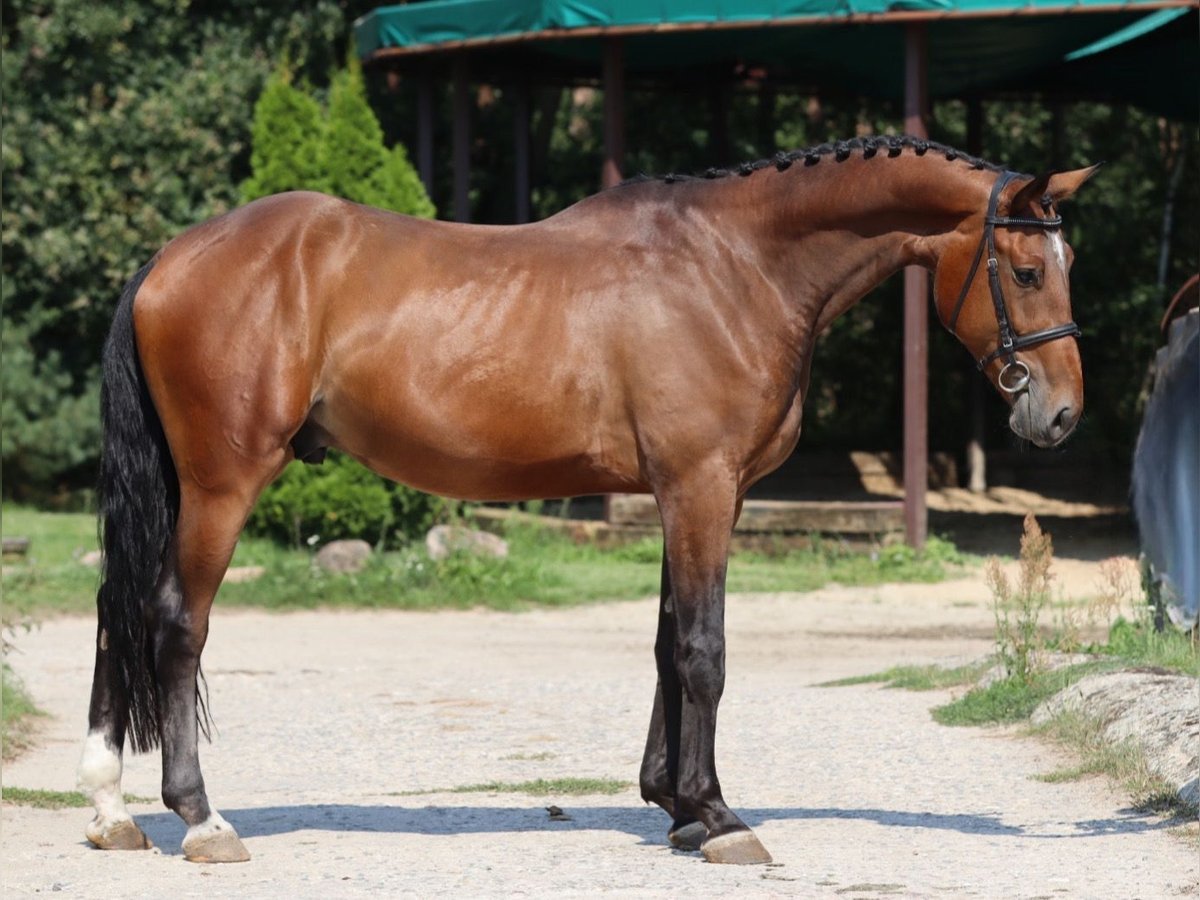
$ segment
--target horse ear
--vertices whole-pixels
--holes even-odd
[[[1019,215],[1035,203],[1040,203],[1043,197],[1047,195],[1051,180],[1056,173],[1047,172],[1036,176],[1017,191],[1008,205],[1009,215]]]
[[[1087,168],[1065,172],[1046,172],[1035,177],[1020,189],[1009,204],[1010,215],[1017,214],[1038,202],[1044,206],[1052,202],[1056,203],[1071,197],[1101,166],[1098,164]]]
[[[1058,202],[1070,198],[1078,189],[1096,173],[1103,163],[1099,163],[1086,168],[1065,172],[1054,173],[1050,177],[1047,192],[1053,202]]]

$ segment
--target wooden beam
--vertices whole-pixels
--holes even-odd
[[[928,462],[928,276],[922,267],[908,266],[904,274],[904,366],[903,375],[904,397],[904,512],[906,539],[911,546],[921,548],[925,542],[928,524],[926,499]],[[927,37],[924,23],[912,23],[905,26],[905,131],[920,138],[928,137],[926,123],[927,97]]]
[[[469,75],[467,54],[461,52],[455,56],[452,67],[453,99],[453,168],[454,186],[453,201],[454,219],[459,222],[469,222],[470,146],[471,102],[469,90]]]
[[[417,167],[419,176],[430,199],[434,199],[434,129],[435,129],[433,80],[428,71],[422,71],[417,80]]]
[[[901,531],[904,523],[902,503],[895,501],[875,501],[867,502],[747,500],[743,505],[742,512],[734,531],[738,533],[803,533],[814,532],[852,534],[882,534]],[[651,495],[615,494],[609,495],[607,523],[616,527],[652,527],[661,524],[656,500]]]
[[[531,89],[528,81],[520,81],[514,87],[515,96],[514,111],[514,221],[519,224],[528,223],[531,218]]]
[[[604,124],[604,159],[602,164],[601,181],[603,187],[607,188],[618,184],[623,178],[622,174],[625,138],[623,45],[619,37],[605,38],[603,62]]]

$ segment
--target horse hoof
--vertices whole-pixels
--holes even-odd
[[[90,823],[85,831],[86,836],[93,845],[102,850],[145,850],[154,848],[152,843],[132,819],[123,819],[113,822],[104,823],[98,818]]]
[[[250,860],[250,855],[237,835],[230,827],[184,838],[183,849],[186,859],[191,862],[202,863],[229,863],[244,862]]]
[[[748,830],[739,830],[705,840],[700,848],[706,860],[711,863],[743,865],[770,863],[773,859],[754,834]]]
[[[674,847],[681,850],[694,851],[699,850],[707,835],[707,829],[702,823],[697,821],[672,829],[668,833],[668,841]]]

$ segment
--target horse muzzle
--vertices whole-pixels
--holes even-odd
[[[1074,430],[1082,414],[1082,403],[1069,398],[1056,398],[1050,402],[1038,402],[1029,391],[1023,391],[1014,398],[1009,419],[1010,428],[1019,436],[1042,448],[1051,448],[1062,444]]]

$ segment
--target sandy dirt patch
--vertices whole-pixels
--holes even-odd
[[[1196,894],[1200,868],[1197,851],[1098,781],[1046,785],[1029,777],[1059,767],[1055,750],[1005,730],[944,728],[927,711],[951,695],[817,684],[898,664],[977,658],[990,650],[991,610],[979,576],[945,583],[730,597],[728,679],[718,735],[718,762],[727,799],[757,832],[776,860],[772,867],[719,867],[665,845],[666,815],[642,804],[634,787],[614,796],[533,798],[517,794],[445,793],[444,789],[481,782],[591,776],[635,781],[651,704],[655,602],[643,601],[521,614],[368,612],[272,614],[218,610],[205,659],[219,737],[200,751],[211,799],[243,836],[253,861],[235,866],[189,865],[178,851],[184,828],[158,801],[131,808],[161,852],[104,854],[90,849],[82,837],[89,811],[3,808],[4,879],[10,897],[54,892],[79,897],[593,896],[1010,897],[1170,897]],[[12,664],[50,715],[39,748],[4,770],[4,785],[69,790],[84,730],[94,624],[61,618],[19,638]],[[127,761],[125,791],[150,798],[158,795],[159,759],[143,755]],[[1097,573],[1080,567],[1059,577],[1090,588]],[[571,820],[551,821],[544,808],[554,802]]]

